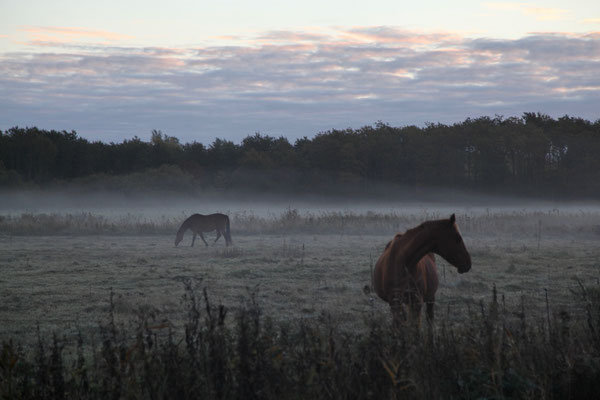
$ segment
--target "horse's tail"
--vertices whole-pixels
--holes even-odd
[[[230,233],[230,221],[228,216],[225,216],[226,220],[226,227],[225,236],[227,244],[232,244],[232,241]]]

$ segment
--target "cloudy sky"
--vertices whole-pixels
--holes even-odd
[[[500,2],[463,0],[406,2],[402,1],[305,0],[296,2],[276,0],[166,1],[0,0],[0,130],[15,126],[36,126],[46,129],[74,130],[87,139],[119,142],[135,135],[147,140],[153,128],[183,140],[210,143],[216,137],[237,141],[255,132],[294,139],[334,128],[355,128],[381,121],[397,126],[435,122],[450,123],[484,115],[520,116],[524,111],[543,112],[555,117],[567,114],[593,120],[600,119],[600,0]]]

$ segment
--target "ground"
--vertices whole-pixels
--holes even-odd
[[[157,321],[167,320],[179,330],[185,317],[182,302],[185,281],[207,289],[212,302],[225,304],[232,316],[254,293],[264,313],[279,321],[316,318],[329,315],[345,329],[360,329],[364,318],[374,313],[386,318],[390,312],[387,305],[372,292],[364,291],[370,284],[371,269],[387,242],[393,235],[393,222],[380,229],[365,229],[365,234],[356,233],[363,222],[358,216],[337,233],[318,233],[319,229],[306,229],[307,220],[295,215],[296,220],[304,223],[300,229],[283,234],[274,229],[257,232],[244,228],[244,221],[232,219],[233,247],[226,248],[223,239],[213,245],[215,233],[205,234],[209,247],[198,241],[192,248],[190,232],[178,247],[174,247],[174,232],[150,234],[12,234],[6,231],[0,235],[0,340],[15,338],[26,341],[35,337],[36,325],[41,331],[70,336],[80,330],[93,332],[108,313],[111,289],[114,294],[115,316],[123,323],[134,323],[139,312],[155,316]],[[436,314],[437,320],[456,323],[490,303],[494,284],[501,300],[512,313],[523,304],[536,319],[566,311],[575,319],[585,315],[580,293],[582,287],[598,287],[600,275],[600,237],[595,231],[595,223],[560,230],[560,220],[551,226],[546,223],[536,233],[536,226],[542,219],[528,214],[528,218],[515,218],[492,234],[479,227],[478,217],[466,222],[462,228],[465,243],[472,256],[472,271],[459,275],[454,268],[437,256],[441,287],[437,293]],[[512,227],[518,226],[523,223],[523,230],[515,232]]]

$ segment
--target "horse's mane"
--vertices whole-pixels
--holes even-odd
[[[188,228],[193,217],[199,214],[193,214],[185,220],[184,221],[181,225],[177,233],[178,235],[184,233]]]
[[[438,222],[436,221],[426,221],[415,227],[405,231],[404,233],[397,233],[391,241],[386,246],[386,250],[392,244],[396,244],[402,239],[409,239],[424,229],[428,228],[431,224],[433,222]]]
[[[386,245],[385,250],[386,251],[390,250],[392,258],[396,255],[401,246],[405,244],[410,242],[416,235],[425,230],[430,230],[434,228],[447,220],[442,219],[440,220],[426,221],[415,227],[408,230],[401,234],[401,233],[396,234],[394,238]]]
[[[406,231],[402,236],[411,236],[416,234],[424,230],[431,230],[439,227],[440,226],[444,226],[444,224],[448,223],[448,219],[438,219],[440,220],[435,220],[425,221],[423,222],[419,225]]]
[[[441,223],[447,221],[443,219],[439,220],[437,220],[425,221],[423,222],[419,225],[406,231],[403,235],[408,236],[416,234],[423,230],[427,229],[431,229],[431,228],[440,224]]]

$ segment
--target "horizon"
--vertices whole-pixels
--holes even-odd
[[[163,132],[159,129],[152,129],[146,138],[135,135],[128,137],[123,137],[118,141],[106,141],[101,139],[91,139],[84,136],[75,130],[59,129],[48,129],[36,126],[13,126],[6,129],[0,129],[0,133],[6,133],[11,129],[37,129],[41,131],[54,131],[62,133],[64,132],[68,133],[75,132],[78,138],[81,138],[90,142],[101,142],[105,144],[121,144],[127,141],[138,140],[148,143],[152,143],[152,136],[155,132],[161,135],[164,139],[171,138],[177,139],[179,145],[185,145],[195,143],[199,143],[209,147],[217,140],[229,141],[238,146],[243,144],[244,139],[258,135],[259,137],[277,139],[283,138],[293,145],[299,140],[303,139],[314,140],[316,136],[337,131],[351,130],[356,132],[364,128],[376,128],[379,123],[383,124],[393,129],[402,129],[410,127],[415,127],[422,130],[427,128],[427,124],[431,123],[442,126],[451,127],[456,124],[460,124],[470,120],[474,121],[483,118],[488,118],[492,120],[499,118],[503,121],[515,118],[522,120],[525,115],[531,112],[522,112],[520,116],[502,116],[498,115],[492,116],[488,116],[468,117],[461,121],[457,121],[447,124],[430,121],[420,125],[410,124],[398,126],[394,126],[380,121],[358,127],[332,128],[299,137],[290,137],[283,134],[279,135],[273,135],[263,132],[253,132],[235,139],[215,137],[211,140],[204,141],[200,141],[195,138],[187,141],[181,140],[177,134],[171,134]],[[550,117],[555,121],[561,118],[580,119],[591,124],[600,124],[600,117],[594,120],[566,114],[556,118],[546,114],[540,113],[532,113],[537,115]]]

